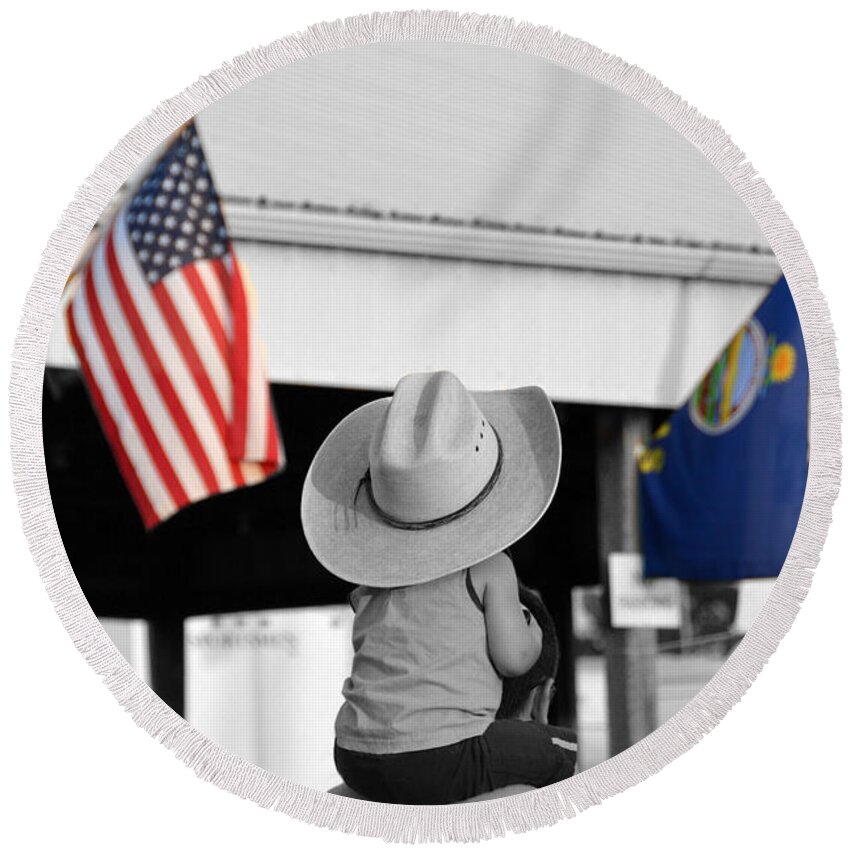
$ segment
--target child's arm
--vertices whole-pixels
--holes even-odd
[[[489,654],[496,669],[504,678],[522,675],[532,667],[540,655],[542,643],[542,634],[539,626],[532,616],[528,622],[519,601],[518,583],[512,562],[505,553],[500,553],[470,568],[470,577],[483,602]]]

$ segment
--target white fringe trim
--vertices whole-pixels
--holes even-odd
[[[392,841],[473,841],[548,825],[577,813],[645,779],[693,746],[739,701],[791,625],[808,590],[828,528],[840,478],[840,400],[833,326],[812,265],[796,230],[769,189],[717,122],[709,120],[642,70],[581,41],[544,28],[499,17],[425,11],[368,15],[322,24],[241,55],[159,106],[127,134],[79,189],[51,237],[28,295],[14,348],[10,393],[13,470],[24,530],[49,596],[76,646],[134,720],[207,781],[234,794],[309,823]],[[137,676],[104,632],[81,591],[63,547],[55,519],[45,471],[42,442],[41,395],[48,340],[65,279],[92,226],[109,201],[142,160],[180,124],[226,94],[274,69],[332,50],[379,42],[408,40],[475,43],[510,49],[552,60],[621,91],[654,112],[696,146],[731,184],[761,227],[788,280],[800,317],[807,351],[811,388],[811,449],[809,478],[801,517],[786,563],[762,612],[730,658],[700,693],[677,715],[627,751],[564,782],[521,795],[475,804],[437,807],[389,806],[328,795],[293,783],[225,752],[167,707]]]

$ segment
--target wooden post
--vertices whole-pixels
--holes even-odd
[[[690,591],[690,586],[688,582],[684,581],[679,581],[680,601],[680,614],[681,618],[680,631],[680,651],[684,654],[689,654],[693,651],[694,645],[694,635],[692,611],[693,601]]]
[[[600,567],[607,602],[606,669],[609,736],[609,757],[618,754],[654,730],[657,725],[656,660],[657,642],[655,629],[614,629],[610,622],[610,595],[608,591],[608,557],[613,552],[634,553],[640,551],[638,520],[638,484],[635,448],[648,439],[650,431],[649,414],[643,411],[608,409],[597,412],[597,496]]]
[[[148,624],[148,638],[151,678],[151,686],[155,693],[180,716],[185,717],[185,704],[184,622],[182,617],[176,615],[150,620]]]

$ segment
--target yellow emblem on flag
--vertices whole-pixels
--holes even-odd
[[[796,365],[796,352],[793,346],[788,343],[780,343],[774,350],[770,358],[770,379],[771,383],[780,382],[785,382],[791,379],[795,371]]]
[[[664,449],[659,447],[652,447],[644,450],[640,455],[638,459],[638,464],[640,472],[645,474],[652,473],[657,473],[663,470],[666,457]]]

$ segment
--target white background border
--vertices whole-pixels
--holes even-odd
[[[0,620],[3,673],[3,825],[9,847],[44,847],[67,842],[97,848],[274,846],[307,843],[329,848],[380,843],[317,829],[242,801],[198,780],[191,771],[126,717],[72,644],[55,613],[24,543],[13,492],[8,451],[0,452],[0,517],[4,547],[3,615]],[[316,1],[294,12],[259,2],[184,4],[152,0],[143,4],[89,3],[17,8],[17,20],[4,31],[2,58],[6,87],[3,186],[4,285],[0,288],[0,336],[3,344],[4,386],[8,386],[8,360],[23,300],[42,249],[77,187],[113,145],[156,104],[232,56],[320,21],[394,6]],[[510,16],[556,27],[640,66],[723,126],[754,162],[801,233],[832,311],[842,364],[850,362],[850,318],[845,251],[850,187],[847,146],[843,27],[827,2],[811,2],[784,13],[778,5],[717,1],[691,12],[685,4],[658,2],[564,4],[491,0],[485,4],[440,6]],[[514,846],[651,847],[837,846],[843,833],[850,752],[846,727],[849,570],[848,496],[836,503],[834,524],[808,598],[794,625],[750,692],[699,745],[640,785],[555,827],[506,839]],[[7,393],[3,390],[0,435],[8,447]]]

